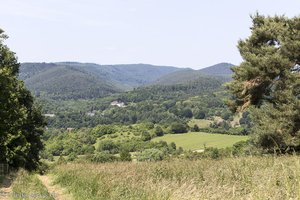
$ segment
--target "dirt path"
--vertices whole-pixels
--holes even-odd
[[[38,177],[45,186],[50,194],[53,195],[54,199],[57,200],[73,200],[72,196],[63,188],[58,185],[53,185],[53,181],[52,181],[51,177],[45,175],[41,176],[39,175]]]
[[[0,182],[0,200],[8,200],[10,195],[11,195],[12,191],[11,185],[12,183],[12,179],[13,181],[12,177],[6,176],[2,182],[1,184]]]

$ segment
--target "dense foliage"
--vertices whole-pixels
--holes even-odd
[[[252,105],[256,106],[252,113],[255,127],[253,130],[255,142],[258,146],[268,150],[274,150],[274,149],[286,151],[294,150],[299,151],[300,147],[300,76],[299,72],[300,56],[300,17],[295,17],[290,19],[283,16],[267,17],[257,14],[252,17],[253,23],[251,28],[252,32],[251,36],[244,40],[239,41],[238,47],[243,58],[244,62],[239,66],[234,68],[234,81],[228,85],[234,96],[234,100],[230,104],[233,110],[243,110]]]
[[[59,100],[80,99],[88,99],[106,96],[118,92],[123,91],[147,84],[159,77],[171,72],[179,70],[179,68],[171,67],[146,65],[142,64],[122,65],[100,65],[89,63],[61,62],[59,63],[22,63],[20,71],[20,77],[25,83],[28,88],[37,95],[47,98]]]
[[[55,116],[48,118],[48,127],[64,128],[71,127],[75,128],[84,127],[93,127],[99,124],[111,124],[115,123],[130,124],[145,122],[167,124],[178,121],[184,122],[185,120],[193,118],[208,118],[216,115],[219,116],[225,112],[229,113],[222,99],[227,95],[223,92],[219,92],[223,81],[217,78],[206,77],[190,82],[182,84],[141,87],[129,92],[113,95],[108,97],[95,99],[74,101],[70,100],[66,101],[57,101],[46,99],[40,99],[40,104],[42,104],[44,113],[55,114]],[[114,100],[125,104],[123,107],[110,105]]]
[[[24,86],[23,82],[17,79],[19,69],[19,65],[14,53],[2,42],[6,37],[0,29],[0,163],[4,162],[14,167],[24,167],[30,170],[34,169],[38,166],[39,158],[39,152],[43,147],[40,137],[43,134],[44,120],[39,110],[34,103],[33,98],[28,90]]]

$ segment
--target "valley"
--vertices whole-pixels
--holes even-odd
[[[13,0],[1,2],[0,53],[0,200],[191,200],[215,200],[264,199],[285,200],[300,199],[300,22],[298,1],[263,2],[253,1],[230,1],[214,3],[202,1],[94,1],[39,1],[35,0],[23,1]]]
[[[165,162],[169,160],[178,168],[183,160],[188,160],[229,158],[233,155],[251,154],[252,150],[248,148],[248,133],[251,122],[247,112],[242,115],[233,115],[223,101],[230,97],[224,85],[230,80],[232,64],[222,63],[201,70],[140,64],[132,65],[116,65],[106,66],[88,63],[60,62],[62,63],[25,63],[21,65],[19,76],[35,96],[36,102],[40,107],[47,125],[42,140],[45,146],[40,155],[42,160],[43,177],[20,170],[15,176],[17,177],[10,187],[13,194],[43,194],[46,199],[91,199],[95,198],[112,199],[120,197],[130,199],[134,198],[155,199],[175,199],[183,197],[184,193],[176,188],[183,188],[185,183],[176,181],[172,183],[165,179],[152,177],[151,173],[158,173],[158,165],[150,162],[161,162],[161,166],[168,167]],[[114,167],[118,165],[117,170],[123,170],[129,166],[133,171],[128,171],[123,179],[127,181],[118,185],[105,181],[108,185],[91,178],[85,179],[81,175],[88,177],[83,169],[98,169]],[[159,191],[156,187],[151,190],[141,190],[129,180],[137,178],[166,181],[168,192]],[[68,173],[74,173],[83,181],[77,183]],[[85,186],[80,184],[88,185],[96,191],[90,193],[85,191]],[[95,176],[117,179],[101,172]],[[142,177],[135,170],[148,173],[149,177]],[[187,198],[193,198],[201,194],[191,192]],[[26,181],[32,186],[24,188],[21,183]],[[127,195],[119,193],[118,189],[123,190],[125,186]],[[67,183],[77,184],[82,189],[75,188]],[[181,173],[179,169],[171,173]],[[194,173],[192,168],[186,173]],[[199,167],[193,160],[192,165]],[[138,189],[138,193],[133,192],[134,188]],[[198,188],[197,184],[189,187]],[[220,74],[215,73],[217,67]],[[117,173],[117,171],[112,171],[108,173]],[[12,199],[19,199],[16,195]],[[135,172],[134,176],[128,175]],[[204,169],[208,166],[200,166]],[[195,175],[196,179],[201,178]],[[162,169],[167,171],[171,169]]]
[[[142,64],[138,65],[117,65],[105,66],[87,63],[62,62],[64,63],[26,63],[21,65],[20,77],[36,96],[37,101],[42,107],[42,111],[47,121],[47,130],[43,137],[45,147],[42,157],[51,161],[54,157],[62,156],[70,160],[74,160],[83,155],[92,154],[96,158],[98,153],[109,153],[112,159],[117,159],[117,154],[123,151],[129,152],[135,159],[139,159],[136,153],[145,151],[149,149],[158,150],[161,155],[161,160],[173,154],[175,155],[185,150],[203,150],[208,147],[219,148],[232,147],[234,143],[247,140],[248,136],[232,136],[236,135],[247,135],[250,122],[246,112],[243,116],[234,116],[225,105],[224,100],[229,97],[223,84],[230,80],[230,70],[231,64],[222,63],[199,70],[185,69],[172,67],[156,66]],[[101,90],[104,96],[91,95],[91,85],[84,83],[91,83],[94,91]],[[78,79],[77,73],[87,75],[82,79]],[[175,144],[172,148],[166,151],[169,144]],[[117,86],[126,84],[126,89]],[[64,81],[53,87],[60,80]],[[102,81],[98,86],[95,81]],[[70,88],[77,89],[70,93]],[[87,90],[89,96],[83,95]],[[80,84],[77,88],[73,83]],[[216,68],[220,74],[215,74]],[[122,74],[115,74],[118,70]],[[111,93],[104,93],[110,89]],[[101,145],[108,146],[101,149]],[[62,78],[59,74],[64,74]],[[129,89],[129,85],[134,88]],[[111,88],[107,88],[110,84]]]

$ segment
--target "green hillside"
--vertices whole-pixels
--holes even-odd
[[[204,77],[199,71],[191,69],[184,69],[186,70],[177,71],[166,75],[158,79],[153,83],[151,84],[158,85],[170,85],[186,83],[200,78],[204,78]]]
[[[20,79],[24,80],[27,87],[39,96],[40,95],[44,97],[58,99],[87,99],[106,96],[110,94],[122,91],[130,90],[136,87],[147,84],[166,74],[181,70],[180,68],[161,66],[157,66],[142,64],[116,65],[101,65],[90,63],[64,62],[58,63],[22,63],[20,70]]]
[[[228,82],[231,78],[232,72],[230,68],[234,65],[227,63],[219,63],[219,64],[198,70],[189,69],[185,69],[168,74],[159,78],[154,82],[151,84],[158,85],[170,85],[186,83],[195,81],[199,81],[201,79],[208,79],[213,77],[223,82]]]
[[[168,124],[174,121],[180,121],[184,123],[193,117],[202,119],[217,116],[223,117],[228,121],[229,112],[226,108],[222,99],[226,97],[222,85],[229,79],[224,77],[203,75],[199,71],[190,69],[182,69],[139,64],[135,65],[117,65],[107,66],[87,63],[82,63],[64,62],[65,63],[26,63],[22,65],[20,77],[24,80],[26,85],[39,97],[38,100],[43,107],[43,114],[52,114],[51,117],[47,117],[49,127],[63,128],[70,127],[78,128],[83,127],[93,127],[99,124],[111,124],[118,123],[133,124],[139,122],[146,122]],[[110,103],[117,100],[124,103],[125,107],[112,106]],[[140,84],[140,86],[126,92],[131,87],[127,84]],[[149,85],[148,83],[161,74],[161,78]],[[223,133],[229,130],[217,130]],[[227,127],[223,122],[222,126]]]
[[[210,77],[196,80],[184,84],[170,85],[156,85],[144,87],[140,87],[130,91],[112,95],[104,98],[99,98],[87,100],[77,100],[76,102],[71,100],[61,101],[55,101],[47,99],[39,99],[41,104],[43,104],[43,113],[52,113],[56,116],[48,119],[48,127],[74,127],[78,128],[86,126],[93,127],[99,124],[111,124],[118,123],[133,124],[137,122],[146,122],[168,124],[174,121],[184,121],[193,117],[200,118],[208,118],[216,115],[220,116],[223,113],[230,116],[230,113],[224,104],[223,99],[227,95],[223,92],[222,83],[219,79]],[[117,100],[124,103],[125,107],[112,106],[110,103]]]
[[[41,96],[49,98],[58,99],[79,99],[101,97],[114,93],[121,91],[121,90],[108,81],[102,80],[92,74],[80,69],[69,66],[64,66],[49,64],[44,65],[35,65],[27,69],[23,69],[23,73],[20,73],[20,77],[24,80],[27,87],[34,92],[37,96]]]
[[[234,66],[233,64],[229,63],[221,63],[208,67],[198,70],[203,74],[215,76],[218,76],[231,77],[233,73],[231,70],[231,67]]]
[[[181,71],[183,69],[179,68],[166,66],[158,66],[146,64],[130,64],[108,65],[102,65],[90,63],[65,62],[64,62],[56,63],[60,65],[69,66],[83,70],[84,70],[93,74],[102,80],[106,80],[111,82],[115,85],[124,90],[130,90],[136,87],[142,86],[150,83],[154,81],[158,78],[167,74],[177,71]]]
[[[133,64],[111,65],[101,65],[90,63],[64,62],[57,63],[25,63],[21,64],[20,73],[19,78],[25,81],[26,86],[36,94],[47,98],[58,99],[87,99],[106,96],[118,92],[131,90],[134,88],[149,85],[165,85],[184,84],[195,81],[215,81],[203,73],[204,72],[210,76],[215,75],[221,75],[211,73],[218,65],[220,68],[219,73],[224,73],[225,76],[217,78],[217,81],[226,82],[228,79],[228,74],[227,69],[232,64],[226,64],[222,63],[202,70],[195,70],[184,68],[179,68],[167,66],[157,66],[145,64]]]

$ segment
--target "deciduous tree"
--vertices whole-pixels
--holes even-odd
[[[15,55],[4,43],[4,41],[7,37],[0,28],[0,162],[4,162],[14,167],[24,167],[30,170],[34,169],[38,166],[39,160],[39,153],[43,146],[40,138],[43,133],[44,120],[38,107],[34,104],[34,100],[29,91],[24,86],[22,81],[18,80],[19,64]]]

